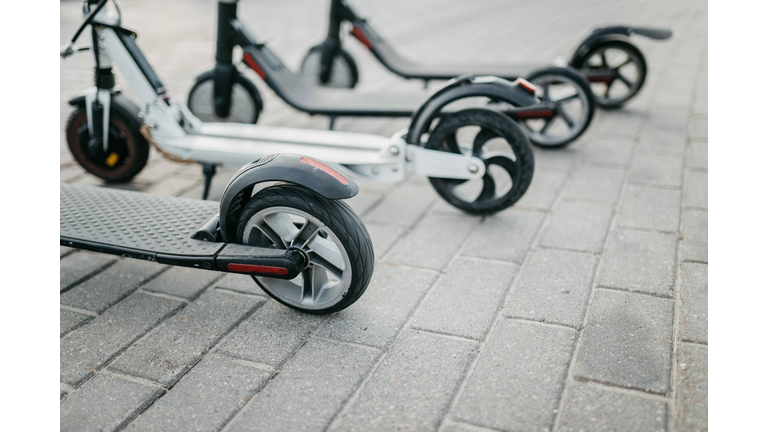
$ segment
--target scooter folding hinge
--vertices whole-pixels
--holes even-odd
[[[472,180],[482,178],[486,172],[486,166],[482,159],[474,156],[452,153],[444,151],[430,150],[420,146],[407,144],[406,169],[410,172],[429,177]]]

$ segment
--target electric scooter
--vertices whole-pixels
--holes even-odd
[[[311,314],[325,314],[339,311],[353,304],[365,291],[373,273],[374,257],[371,240],[365,227],[349,206],[341,200],[355,196],[359,189],[353,181],[319,161],[298,155],[281,154],[266,156],[243,167],[231,179],[219,204],[213,202],[155,195],[96,187],[60,184],[60,245],[170,265],[250,275],[265,292],[286,306]]]
[[[340,34],[344,22],[351,24],[351,35],[371,51],[376,59],[392,72],[406,78],[428,81],[449,79],[460,74],[471,73],[497,76],[512,80],[522,76],[545,89],[549,82],[537,79],[534,71],[547,66],[532,64],[480,64],[469,61],[461,63],[435,64],[423,64],[414,62],[402,56],[378,34],[367,20],[359,15],[346,0],[330,0],[330,15],[328,35],[322,44],[311,47],[302,62],[300,73],[321,86],[354,88],[358,79],[358,69],[351,55],[341,47]],[[619,108],[637,94],[643,86],[647,71],[647,65],[641,51],[628,40],[631,35],[638,35],[658,40],[671,38],[671,29],[618,26],[611,26],[596,29],[579,44],[570,59],[569,66],[579,70],[591,84],[598,106],[605,108]]]
[[[188,96],[188,106],[192,113],[203,121],[256,123],[264,104],[255,85],[238,71],[233,63],[233,50],[236,45],[242,48],[242,61],[250,68],[284,101],[298,110],[314,115],[330,116],[329,130],[333,128],[335,118],[345,116],[386,117],[408,117],[418,113],[429,94],[420,92],[398,93],[391,92],[379,93],[353,91],[345,88],[322,88],[295,74],[266,46],[255,39],[237,17],[237,0],[219,0],[218,5],[217,43],[214,69],[200,74]],[[564,146],[576,139],[586,130],[594,114],[595,101],[588,83],[580,73],[572,68],[547,67],[529,74],[527,80],[544,86],[540,93],[542,101],[534,105],[503,101],[493,97],[483,102],[522,123],[534,144],[550,147]],[[486,96],[468,89],[463,98]],[[340,66],[334,68],[340,73],[355,74],[355,67],[346,71]]]
[[[448,113],[443,107],[467,96],[480,96],[517,106],[531,106],[539,103],[532,85],[522,80],[514,83],[499,78],[466,76],[452,80],[429,97],[413,116],[410,126],[389,138],[369,134],[295,129],[232,123],[203,123],[183,105],[173,101],[136,42],[136,33],[120,26],[122,11],[105,8],[107,0],[88,0],[84,5],[85,20],[61,54],[64,58],[77,51],[90,49],[94,55],[95,88],[68,102],[76,107],[66,126],[67,142],[74,157],[87,171],[109,182],[128,181],[146,165],[150,144],[172,160],[200,162],[204,168],[206,197],[217,165],[241,166],[275,151],[307,155],[327,162],[346,177],[381,183],[402,182],[407,171],[428,176],[437,193],[456,207],[472,214],[489,214],[509,207],[522,197],[529,185],[533,174],[534,158],[530,143],[523,129],[505,114],[485,108],[472,108]],[[115,89],[113,65],[120,69],[141,102],[141,109]],[[91,47],[75,47],[75,41],[89,23],[91,27]],[[267,55],[253,46],[246,46],[246,55]],[[226,76],[234,80],[240,76],[232,66]],[[372,109],[389,110],[386,104],[371,104]],[[248,37],[242,29],[238,37]]]

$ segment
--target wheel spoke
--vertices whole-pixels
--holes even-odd
[[[576,99],[578,99],[580,95],[577,92],[576,94],[559,99],[555,101],[554,102],[558,105]]]
[[[573,128],[575,124],[575,122],[567,112],[567,111],[563,109],[558,107],[557,111],[560,117],[562,117],[565,121],[568,124],[569,128]]]
[[[606,85],[605,91],[603,97],[605,98],[609,98],[609,92],[615,80],[610,80]]]
[[[601,51],[600,55],[602,63],[602,66],[605,68],[609,68],[605,52],[605,50],[604,50],[602,51]]]
[[[343,270],[327,261],[317,254],[313,253],[310,256],[310,265],[318,266],[323,268],[332,274],[337,278],[341,280],[343,276]]]
[[[445,139],[443,144],[446,149],[450,152],[454,153],[461,154],[460,147],[459,147],[456,135],[456,131],[452,132],[454,133],[448,135]]]
[[[296,226],[293,221],[287,213],[278,212],[269,214],[264,217],[264,221],[283,241],[284,245],[289,245],[294,239],[299,232],[299,230]]]
[[[549,86],[550,88],[550,82],[548,81],[541,84],[538,84],[542,86],[543,94],[542,100],[546,102],[551,100],[550,97]]]
[[[311,279],[311,292],[313,301],[317,302],[320,298],[322,292],[328,284],[328,280],[327,273],[322,267],[314,266],[310,266],[312,276]]]
[[[270,247],[271,245],[260,243],[253,238],[254,229],[259,232],[278,248],[283,249],[287,249],[287,246],[279,235],[272,230],[267,224],[254,225],[246,226],[246,230],[244,233],[244,241],[249,245],[265,247]]]
[[[492,176],[487,172],[483,177],[483,187],[479,196],[475,201],[484,201],[489,200],[495,197],[496,187],[495,181],[494,181]]]
[[[319,235],[315,235],[311,240],[307,242],[307,247],[316,254],[332,265],[343,271],[346,267],[341,253],[339,249],[333,241],[323,238]]]
[[[540,134],[544,135],[547,133],[546,132],[553,123],[556,117],[557,116],[553,116],[546,120],[545,124],[544,125],[539,132]]]
[[[632,88],[632,83],[624,77],[621,73],[617,72],[616,74],[617,78],[621,81],[630,89]]]
[[[308,299],[314,302],[314,280],[313,282],[315,270],[310,266],[302,271],[301,275],[302,277],[302,291],[301,296],[302,302]]]
[[[497,133],[489,129],[481,128],[475,137],[473,143],[472,154],[475,156],[481,156],[482,147],[490,140],[499,136]]]
[[[612,68],[613,71],[617,71],[621,68],[633,62],[631,57],[628,56],[627,60],[626,60],[619,65],[615,67]]]

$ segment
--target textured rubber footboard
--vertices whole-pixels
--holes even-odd
[[[163,196],[96,187],[60,184],[60,236],[62,242],[67,241],[73,246],[102,251],[100,245],[110,247],[109,253],[120,254],[120,248],[132,252],[142,252],[149,257],[157,253],[190,256],[213,256],[225,245],[195,240],[191,237],[201,225],[218,212],[218,203],[198,200]]]

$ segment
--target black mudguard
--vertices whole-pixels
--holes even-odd
[[[599,44],[610,41],[621,41],[629,43],[628,38],[635,34],[658,40],[662,40],[669,39],[672,35],[672,31],[667,29],[640,27],[616,26],[611,26],[596,29],[582,41],[575,51],[569,64],[574,67],[580,67],[585,55],[589,52],[591,48]]]
[[[477,76],[466,74],[452,79],[430,96],[411,117],[411,122],[405,139],[407,143],[418,145],[422,134],[427,133],[433,119],[437,117],[442,108],[450,103],[459,99],[471,97],[487,97],[493,100],[506,102],[517,107],[524,107],[540,103],[539,99],[529,91],[516,84],[497,77],[485,76]]]
[[[275,154],[263,157],[241,168],[232,178],[227,186],[220,202],[219,212],[220,218],[220,231],[223,241],[230,243],[236,242],[236,234],[237,222],[242,208],[250,198],[255,185],[266,182],[285,182],[295,184],[306,188],[328,199],[346,199],[355,196],[360,189],[355,182],[323,163],[311,158],[293,154]]]

